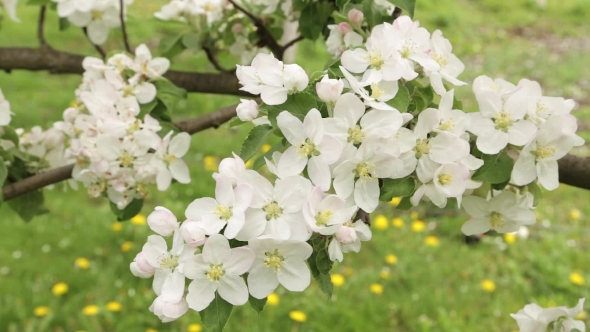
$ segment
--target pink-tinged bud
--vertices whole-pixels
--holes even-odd
[[[258,117],[259,111],[258,104],[253,100],[241,99],[241,103],[237,106],[236,110],[238,118],[243,121],[251,121]]]
[[[320,82],[316,83],[316,90],[319,98],[326,103],[333,106],[336,102],[336,101],[342,93],[344,86],[344,81],[337,79],[329,79],[327,74]]]
[[[143,251],[137,254],[134,260],[130,265],[130,269],[133,275],[140,278],[149,278],[153,276],[155,272],[155,268],[149,264],[144,256]]]
[[[78,109],[74,107],[69,107],[71,108],[66,109],[63,114],[63,117],[66,122],[73,123],[78,115],[80,113]]]
[[[344,22],[343,22],[338,24],[338,28],[339,32],[343,35],[345,35],[351,31],[353,31],[352,30],[351,26],[348,23]]]
[[[233,33],[237,34],[242,32],[243,30],[243,25],[239,23],[237,23],[233,25],[231,29]]]
[[[348,12],[348,18],[352,25],[359,25],[363,22],[364,18],[364,13],[357,9],[353,9]]]
[[[177,219],[172,212],[167,209],[163,207],[156,207],[154,212],[153,212],[148,216],[147,221],[150,228],[156,233],[163,236],[171,236],[178,227]]]
[[[180,228],[180,232],[182,237],[187,244],[193,247],[197,247],[204,244],[207,238],[204,230],[200,227],[199,227],[197,222],[193,220],[188,219],[183,222]]]
[[[352,227],[343,226],[338,229],[336,233],[336,237],[338,241],[344,244],[350,244],[355,243],[357,239],[357,235],[355,229]]]

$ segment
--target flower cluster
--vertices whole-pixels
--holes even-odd
[[[120,15],[120,0],[51,0],[57,4],[57,12],[59,17],[64,18],[76,26],[86,29],[90,41],[95,44],[100,45],[106,42],[110,29],[121,26]],[[125,7],[132,4],[134,0],[126,0],[122,3]],[[123,8],[124,12],[127,10]]]
[[[580,299],[575,308],[568,308],[563,306],[544,309],[535,303],[529,304],[515,314],[510,315],[516,320],[521,332],[554,331],[575,332],[573,331],[586,332],[586,327],[583,321],[573,320],[576,316],[583,312],[583,308],[585,299]]]
[[[157,120],[146,114],[142,121],[139,107],[156,99],[157,90],[154,84],[169,69],[169,61],[164,58],[152,58],[150,51],[145,45],[140,45],[136,50],[135,59],[122,53],[114,55],[105,62],[96,58],[86,57],[83,64],[85,70],[83,82],[76,92],[77,99],[72,106],[64,111],[64,121],[58,122],[53,126],[62,131],[69,139],[65,153],[65,158],[76,162],[73,174],[73,178],[84,183],[91,198],[105,195],[122,210],[134,199],[142,199],[148,194],[146,185],[156,183],[159,190],[167,190],[173,178],[182,183],[189,183],[190,179],[187,165],[181,158],[187,153],[190,143],[190,136],[184,132],[173,136],[173,132],[160,132],[162,128]]]
[[[40,126],[34,126],[29,133],[21,128],[16,129],[19,139],[19,150],[31,156],[35,156],[37,160],[31,160],[27,165],[29,173],[38,173],[42,171],[51,169],[66,165],[68,160],[65,157],[65,143],[66,135],[60,130],[56,126],[44,131]]]

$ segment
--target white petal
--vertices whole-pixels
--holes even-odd
[[[183,298],[185,287],[185,278],[183,274],[178,271],[175,271],[167,276],[163,284],[161,296],[163,300],[174,303],[179,302]]]
[[[311,278],[309,268],[303,261],[295,259],[286,259],[282,268],[277,272],[277,276],[278,280],[287,290],[294,291],[303,291],[309,286]]]
[[[197,279],[190,284],[188,288],[188,293],[186,297],[186,300],[190,308],[197,311],[201,311],[208,307],[210,303],[214,300],[215,296],[215,292],[217,288],[217,284],[206,279]]]
[[[378,181],[375,179],[360,179],[355,182],[354,196],[356,204],[367,213],[373,212],[377,206],[379,202],[379,195],[380,193]]]
[[[187,153],[190,146],[191,136],[187,133],[183,132],[176,135],[172,138],[169,144],[168,148],[168,152],[178,158],[182,157]]]
[[[266,297],[275,290],[279,283],[277,276],[271,269],[266,267],[261,262],[253,268],[249,273],[247,278],[249,291],[252,296],[258,299],[262,299]]]
[[[484,219],[480,218],[475,218],[477,219],[472,219],[465,222],[462,227],[461,229],[464,234],[470,236],[468,235],[473,235],[482,234],[490,230],[491,225],[489,221],[489,220]]]
[[[188,168],[187,164],[181,159],[176,159],[169,163],[169,168],[171,176],[180,183],[187,184],[191,182],[189,169]]]
[[[244,280],[242,277],[234,275],[224,275],[221,279],[217,290],[220,296],[225,300],[231,304],[236,305],[244,305],[248,300],[248,289]]]
[[[202,253],[204,261],[214,264],[220,264],[228,261],[231,255],[231,252],[228,240],[224,236],[217,234],[212,234],[208,239],[203,248],[203,252]]]
[[[218,205],[217,201],[212,198],[207,197],[205,198],[200,198],[193,201],[187,208],[185,212],[186,218],[192,220],[199,221],[204,214],[211,214]]]
[[[251,268],[255,258],[255,254],[250,248],[246,247],[239,247],[237,248],[231,249],[231,256],[229,260],[225,262],[223,266],[226,272],[235,275],[241,275],[247,272]]]

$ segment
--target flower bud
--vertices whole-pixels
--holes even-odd
[[[65,110],[63,114],[63,117],[65,121],[70,123],[74,123],[75,120],[79,113],[79,111],[78,109],[74,107],[70,107]]]
[[[172,212],[167,209],[163,207],[156,207],[154,212],[153,212],[148,216],[147,221],[148,224],[151,229],[158,234],[164,236],[171,236],[178,227],[177,219]]]
[[[188,304],[182,296],[178,302],[171,302],[169,297],[158,296],[149,308],[149,310],[157,316],[161,321],[165,323],[173,321],[179,318],[183,315],[188,311]]]
[[[355,230],[353,227],[341,226],[336,232],[336,237],[338,241],[344,244],[351,244],[357,241],[357,235]]]
[[[351,31],[353,31],[352,30],[351,26],[347,23],[345,22],[343,22],[338,24],[338,29],[342,35],[345,35]]]
[[[320,82],[316,83],[316,90],[319,98],[326,103],[334,105],[336,101],[341,94],[343,90],[344,86],[344,81],[337,79],[330,79],[326,74]]]
[[[238,116],[240,120],[245,121],[251,121],[256,118],[258,117],[259,111],[258,104],[253,100],[241,99],[241,103],[237,106],[236,111]]]
[[[198,247],[206,242],[206,236],[205,232],[202,228],[198,226],[197,222],[193,220],[188,219],[184,221],[180,227],[180,232],[182,237],[187,244],[193,247]]]
[[[133,275],[140,278],[149,278],[153,276],[155,272],[155,268],[149,264],[144,256],[143,251],[137,254],[134,260],[130,265],[130,269]]]
[[[239,156],[232,152],[234,158],[226,158],[221,161],[218,167],[219,174],[228,178],[231,182],[233,186],[237,185],[237,181],[240,176],[246,171],[246,167],[244,162]]]
[[[348,18],[352,25],[359,25],[363,22],[364,16],[363,12],[357,9],[353,9],[348,12]]]

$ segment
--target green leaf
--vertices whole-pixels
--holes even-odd
[[[326,274],[320,273],[320,275],[315,279],[318,283],[320,290],[327,294],[330,298],[332,295],[334,286],[333,285],[331,281],[331,277],[330,274]]]
[[[182,45],[188,49],[198,50],[201,48],[201,44],[200,39],[198,34],[194,33],[187,33],[182,36]]]
[[[70,27],[70,23],[68,19],[66,18],[60,18],[59,21],[59,31],[64,31]]]
[[[307,5],[302,11],[299,20],[299,31],[302,36],[307,39],[316,40],[319,36],[326,25],[329,18],[335,8],[333,4],[328,2],[315,2]]]
[[[283,144],[279,142],[273,146],[272,146],[270,150],[268,151],[262,156],[256,159],[252,167],[255,170],[259,168],[266,163],[265,158],[269,159],[271,162],[273,153],[282,149],[283,148]]]
[[[155,99],[148,103],[144,104],[140,104],[140,112],[138,116],[138,117],[142,119],[144,118],[146,114],[150,114],[158,104],[158,99],[155,98]]]
[[[207,308],[199,312],[203,326],[208,330],[214,332],[221,332],[224,328],[229,319],[234,306],[230,304],[220,297],[218,293],[215,294],[215,299],[211,302]]]
[[[362,4],[361,10],[364,14],[365,21],[368,23],[370,30],[377,25],[381,24],[386,21],[390,21],[391,17],[384,12],[381,7],[377,7],[374,0],[364,0]]]
[[[0,187],[1,189],[4,185],[4,183],[8,175],[8,170],[4,162],[3,158],[0,157]],[[2,198],[1,195],[2,195],[0,192],[0,203]]]
[[[170,123],[166,122],[160,122],[160,125],[162,128],[158,133],[159,136],[163,138],[165,136],[171,131],[173,132],[173,135],[175,135],[179,133],[180,131],[177,127]]]
[[[328,250],[325,248],[322,249],[317,252],[316,263],[317,268],[320,273],[321,274],[325,274],[329,273],[332,268],[333,264],[333,260],[330,260]]]
[[[179,54],[186,48],[182,42],[183,33],[178,35],[169,36],[162,38],[158,46],[159,53],[163,56],[170,59]]]
[[[174,83],[167,79],[163,78],[159,79],[158,79],[152,84],[154,84],[157,90],[158,95],[163,93],[168,94],[182,98],[186,98],[188,94],[186,90],[175,85]]]
[[[266,125],[255,126],[250,132],[248,136],[243,143],[241,148],[240,157],[245,161],[249,160],[260,148],[274,130],[272,126],[265,124]]]
[[[533,207],[537,207],[540,200],[542,199],[543,195],[541,189],[536,182],[537,181],[534,181],[528,185],[527,186],[528,189],[530,193],[534,196]]]
[[[15,145],[15,146],[19,146],[19,139],[18,135],[13,127],[9,126],[4,126],[0,132],[0,135],[3,139],[12,141]]]
[[[388,0],[389,2],[407,12],[410,17],[413,17],[416,4],[416,0]]]
[[[250,295],[248,301],[251,307],[258,313],[262,312],[267,301],[267,299],[266,297],[262,299],[258,299]]]
[[[403,197],[399,204],[396,207],[396,209],[405,210],[405,211],[409,210],[414,207],[413,206],[410,199],[410,196],[405,196],[407,197]]]
[[[116,204],[110,201],[110,206],[111,210],[115,215],[119,221],[125,221],[130,219],[140,213],[143,206],[144,200],[135,199],[130,203],[122,210],[119,209]]]
[[[49,212],[44,206],[44,196],[41,190],[36,190],[17,197],[12,199],[8,201],[8,205],[26,222],[29,222],[33,217]]]
[[[406,112],[408,108],[410,101],[410,94],[408,90],[403,84],[399,83],[399,88],[398,92],[395,97],[387,102],[387,104],[395,108],[399,111],[402,112]]]
[[[397,197],[402,197],[411,196],[414,192],[416,188],[416,183],[414,178],[410,176],[404,178],[398,179],[383,179],[383,184],[381,188],[380,197],[381,201],[389,202],[392,198]]]
[[[511,173],[515,162],[503,151],[501,154],[491,155],[482,154],[482,158],[485,164],[475,172],[472,177],[473,180],[495,184],[501,184],[510,179]]]
[[[320,273],[317,267],[316,258],[317,260],[317,253],[318,253],[315,249],[307,260],[311,272],[313,277],[316,279],[319,277]]]
[[[269,120],[275,128],[277,125],[276,119],[279,114],[283,111],[287,111],[294,115],[302,121],[310,110],[314,108],[318,109],[318,104],[316,98],[312,95],[305,92],[301,92],[288,96],[287,101],[280,105],[270,106],[272,105],[261,105],[267,112]]]

